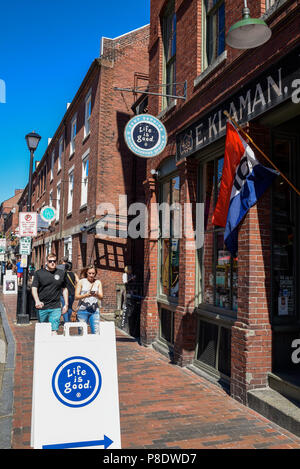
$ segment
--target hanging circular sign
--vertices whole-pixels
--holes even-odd
[[[142,114],[134,117],[127,123],[124,134],[125,140],[129,149],[135,154],[141,157],[148,158],[155,157],[163,151],[167,143],[167,133],[165,127],[159,119],[149,114]]]
[[[44,221],[49,222],[53,221],[56,217],[56,212],[54,208],[50,206],[46,206],[42,208],[40,214],[41,217]]]
[[[70,407],[82,407],[91,403],[97,396],[101,388],[102,382],[101,374],[96,364],[89,359],[78,356],[71,357],[61,362],[54,371],[52,379],[52,389],[57,399],[63,404]]]

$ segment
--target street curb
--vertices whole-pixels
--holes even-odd
[[[4,305],[0,301],[0,313],[1,315],[3,328],[7,343],[6,361],[4,370],[2,386],[2,390],[0,396],[0,449],[11,449],[11,444],[13,409],[14,383],[15,358],[16,352],[15,345],[15,341],[8,322]]]

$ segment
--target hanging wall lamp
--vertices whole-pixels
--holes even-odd
[[[239,21],[231,26],[227,35],[226,40],[227,43],[230,47],[240,49],[248,49],[257,47],[263,44],[270,39],[272,33],[271,30],[263,20],[258,18],[250,18],[250,11],[247,5],[247,0],[244,0],[244,7],[242,13],[243,18]]]

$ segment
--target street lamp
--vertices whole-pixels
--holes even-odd
[[[239,21],[231,26],[229,30],[226,38],[226,42],[230,47],[240,49],[248,49],[257,47],[263,44],[269,40],[272,34],[271,30],[263,20],[259,18],[250,18],[250,11],[247,5],[247,0],[244,0],[244,7],[242,11],[242,20]]]
[[[30,212],[31,210],[32,183],[32,177],[33,165],[34,153],[38,146],[41,136],[35,132],[31,132],[25,136],[28,148],[30,152],[30,157],[29,180],[28,184],[27,207],[27,211]],[[28,273],[28,269],[31,259],[31,255],[29,255],[27,261],[27,267],[23,269],[23,282],[22,287],[21,308],[21,312],[17,311],[17,324],[29,324],[29,316],[27,313],[27,293]]]

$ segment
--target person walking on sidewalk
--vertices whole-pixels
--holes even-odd
[[[70,262],[66,262],[65,266],[66,278],[66,285],[68,290],[69,302],[68,300],[69,307],[68,312],[63,315],[64,322],[70,322],[71,318],[72,310],[72,306],[74,301],[75,295],[75,289],[77,282],[78,284],[79,279],[76,273],[72,272],[72,263]],[[62,308],[65,304],[64,300],[63,295],[61,295],[61,300]]]
[[[100,280],[96,280],[97,270],[93,265],[91,265],[84,269],[81,274],[81,278],[76,286],[75,293],[75,300],[79,300],[79,307],[77,313],[78,322],[84,322],[90,325],[92,334],[99,333],[100,317],[99,303],[103,296],[102,285]]]
[[[51,322],[52,334],[56,334],[59,326],[61,315],[67,313],[69,307],[68,302],[68,291],[66,283],[66,275],[65,270],[57,269],[56,264],[56,255],[50,253],[47,258],[46,268],[36,271],[32,282],[32,295],[34,299],[36,309],[38,310],[39,322]],[[63,296],[65,304],[62,310],[60,301],[61,291],[63,291]]]
[[[23,273],[23,268],[21,266],[21,259],[19,258],[17,263],[16,264],[17,268],[17,272],[18,284],[20,286],[22,285]]]

